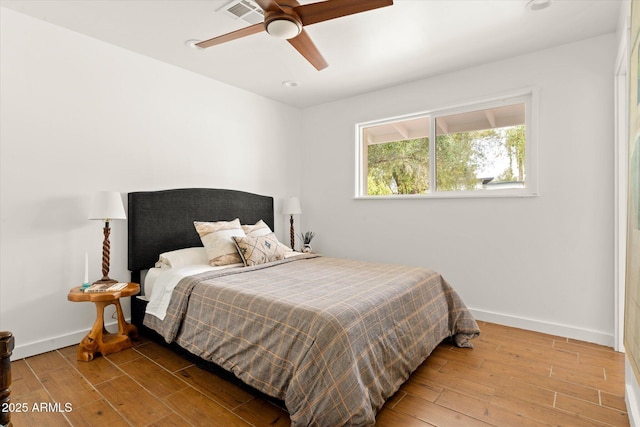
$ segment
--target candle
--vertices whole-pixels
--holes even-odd
[[[83,284],[87,284],[88,282],[88,254],[89,253],[85,252],[85,265],[84,276],[84,280]]]

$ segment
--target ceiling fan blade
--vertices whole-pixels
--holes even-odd
[[[229,41],[233,40],[264,31],[264,23],[259,23],[219,36],[197,43],[195,45],[201,48],[205,48],[209,47]]]
[[[288,40],[288,42],[318,70],[322,70],[328,66],[328,64],[322,56],[313,42],[304,29],[301,32],[298,36]]]
[[[303,25],[309,25],[349,15],[387,6],[393,5],[393,0],[329,0],[310,4],[296,6],[292,9],[297,13],[301,20]]]
[[[262,10],[266,12],[268,11],[277,12],[282,12],[281,8],[276,1],[272,0],[255,0],[255,1]]]

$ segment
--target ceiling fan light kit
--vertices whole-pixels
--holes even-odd
[[[286,39],[291,39],[298,36],[302,30],[302,24],[288,18],[277,18],[272,20],[265,24],[267,33],[272,36],[277,38]]]
[[[197,43],[196,47],[205,48],[264,31],[276,38],[285,39],[310,63],[319,71],[329,66],[305,30],[305,26],[371,10],[387,6],[393,5],[393,0],[330,0],[302,5],[296,0],[253,0],[264,12],[264,22],[256,24],[219,36]]]

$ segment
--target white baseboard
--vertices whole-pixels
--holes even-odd
[[[477,320],[478,320],[555,335],[599,344],[613,347],[614,341],[613,335],[591,330],[542,321],[487,311],[468,308]],[[64,335],[26,344],[17,343],[11,358],[15,360],[54,350],[79,343],[87,333],[87,330],[82,330]],[[117,322],[112,322],[105,325],[109,327],[114,326],[117,328]]]
[[[11,356],[11,360],[13,361],[69,346],[79,344],[89,331],[85,329],[84,330],[78,331],[63,335],[29,343],[23,343],[17,342]],[[117,330],[117,321],[104,324],[110,330]]]
[[[487,311],[469,308],[474,317],[478,320],[539,332],[604,345],[610,347],[614,347],[614,338],[613,334],[554,323],[509,315]]]
[[[574,327],[504,314],[469,308],[474,317],[478,320],[555,335],[599,344],[614,347],[614,335],[586,329]],[[84,338],[88,331],[82,330],[40,341],[23,344],[18,342],[11,356],[11,360],[16,360],[77,344]],[[117,326],[117,322],[106,323],[107,327]]]
[[[625,397],[630,424],[631,427],[640,427],[640,385],[627,356],[625,358]]]

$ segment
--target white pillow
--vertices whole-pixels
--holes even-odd
[[[236,218],[234,221],[201,222],[195,221],[194,225],[200,237],[207,254],[209,264],[213,266],[217,266],[238,263],[242,263],[242,260],[238,252],[232,237],[244,237],[245,234],[241,227],[240,221]]]
[[[209,262],[206,251],[204,247],[191,247],[193,248],[188,248],[171,251],[160,254],[159,259],[155,266],[157,268],[178,268],[191,265],[207,265]]]

